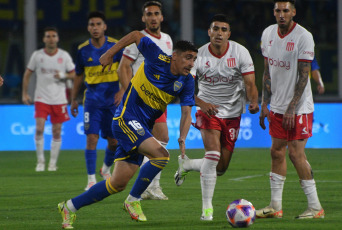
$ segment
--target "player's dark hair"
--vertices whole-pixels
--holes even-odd
[[[274,3],[281,2],[287,2],[291,3],[294,8],[295,6],[295,4],[296,0],[274,0]]]
[[[56,27],[48,26],[49,27],[45,27],[43,31],[45,35],[45,32],[50,31],[55,31],[58,35],[58,29]]]
[[[100,18],[105,22],[106,22],[106,18],[104,13],[101,11],[92,11],[94,12],[90,12],[88,15],[88,22],[89,20],[89,19],[94,18]]]
[[[196,48],[194,44],[188,41],[182,40],[178,41],[177,41],[174,46],[174,51],[178,51],[182,52],[191,51],[198,53],[198,49]]]
[[[142,14],[144,14],[145,8],[146,8],[150,6],[157,6],[161,9],[159,10],[162,11],[162,3],[158,1],[149,1],[145,2],[142,8]]]
[[[217,14],[215,15],[214,16],[211,21],[210,26],[211,28],[212,23],[215,22],[223,22],[228,24],[230,28],[230,23],[228,17],[224,14]]]

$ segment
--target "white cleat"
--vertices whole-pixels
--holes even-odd
[[[188,173],[189,172],[185,171],[183,167],[184,161],[189,160],[189,159],[185,154],[184,159],[183,159],[180,154],[178,157],[178,161],[179,167],[176,172],[174,176],[174,179],[177,186],[178,186],[182,185],[183,181],[184,183],[185,177]]]
[[[144,200],[168,200],[168,198],[162,191],[161,187],[159,186],[157,187],[148,188],[141,194],[141,198]]]
[[[100,176],[105,180],[106,180],[111,177],[110,171],[106,172],[103,172],[102,169],[102,167],[99,172]]]
[[[58,168],[55,164],[49,164],[48,169],[48,171],[57,171],[57,167]]]
[[[87,191],[94,185],[96,184],[96,181],[88,181],[88,183],[84,190]]]
[[[324,210],[323,209],[319,210],[316,210],[309,208],[301,214],[298,216],[294,218],[299,219],[311,219],[324,218],[325,216]]]
[[[35,170],[36,172],[40,172],[45,171],[45,163],[37,163]]]

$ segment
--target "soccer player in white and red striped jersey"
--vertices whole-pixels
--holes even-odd
[[[146,28],[140,32],[151,39],[166,55],[172,55],[173,43],[171,38],[168,34],[161,32],[161,24],[164,19],[162,12],[162,4],[158,1],[146,1],[142,8],[142,20],[145,24]],[[132,76],[134,76],[145,59],[138,49],[135,43],[125,48],[118,70],[120,81],[124,89],[126,89]],[[169,140],[167,123],[166,122],[167,111],[165,111],[155,122],[152,132],[155,138],[160,142],[162,146],[166,148]],[[168,198],[162,191],[160,184],[161,171],[156,176],[146,190],[142,195],[142,199],[161,200],[168,200]],[[145,157],[142,166],[149,160]]]
[[[263,90],[263,94],[260,117],[260,124],[263,129],[266,129],[264,121],[265,116],[270,123],[269,128],[269,132],[272,138],[271,154],[272,162],[270,176],[271,198],[270,205],[262,209],[256,211],[256,216],[260,218],[282,218],[283,214],[282,207],[282,193],[287,171],[286,156],[286,148],[288,148],[289,157],[295,167],[300,180],[300,183],[308,201],[308,209],[295,218],[297,219],[318,218],[324,218],[324,212],[318,198],[317,191],[311,168],[304,151],[308,138],[312,136],[312,127],[314,106],[309,78],[310,64],[314,57],[314,42],[311,33],[292,20],[296,14],[295,1],[283,1],[275,0],[274,13],[277,23],[266,28],[261,36],[262,43],[261,47],[264,58]],[[270,103],[270,110],[266,107]]]
[[[208,33],[211,41],[199,49],[198,55],[192,74],[197,75],[199,94],[195,97],[197,108],[195,128],[200,129],[205,149],[205,154],[203,159],[191,159],[183,155],[179,156],[179,168],[175,175],[175,182],[179,187],[183,182],[188,171],[199,171],[202,191],[202,213],[201,220],[210,221],[213,219],[213,211],[212,200],[216,182],[216,177],[224,174],[227,169],[234,150],[235,143],[237,139],[240,126],[241,114],[245,112],[246,96],[249,101],[249,111],[253,114],[259,112],[258,97],[258,92],[255,83],[254,65],[251,57],[247,49],[241,45],[231,40],[228,40],[231,34],[229,21],[225,15],[215,15],[212,20]]]
[[[50,171],[57,171],[57,165],[56,167],[61,145],[61,135],[62,123],[70,119],[67,111],[66,82],[67,79],[73,79],[75,75],[75,66],[69,54],[65,51],[59,48],[57,44],[59,40],[57,29],[53,27],[48,27],[44,29],[43,43],[45,43],[45,47],[34,52],[31,57],[23,77],[22,100],[25,104],[29,104],[32,102],[28,92],[28,88],[30,77],[34,71],[36,72],[37,80],[36,78],[35,98],[34,96],[35,112],[36,126],[35,141],[37,157],[37,165],[35,171],[45,171],[44,142],[44,129],[47,118],[49,115],[52,125],[52,134],[50,158],[48,169]]]

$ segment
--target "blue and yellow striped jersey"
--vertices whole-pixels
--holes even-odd
[[[104,53],[114,45],[116,44],[117,40],[106,36],[106,40],[104,44],[101,48],[97,48],[92,45],[90,39],[79,45],[77,54],[76,65],[76,75],[84,74],[85,80],[85,84],[87,88],[85,94],[84,103],[90,105],[94,105],[98,107],[105,107],[113,105],[114,101],[114,97],[115,93],[119,90],[119,86],[117,70],[120,60],[122,56],[122,50],[113,57],[113,64],[111,70],[106,69],[106,71],[102,72],[102,67],[99,61],[99,59],[103,53]]]
[[[141,65],[132,80],[124,95],[123,99],[116,111],[114,119],[117,119],[128,114],[136,116],[140,122],[145,122],[146,127],[152,127],[155,120],[162,115],[166,108],[167,104],[171,103],[179,95],[181,106],[191,106],[195,105],[194,94],[195,85],[193,76],[189,74],[186,76],[176,76],[172,74],[170,70],[171,56],[166,55],[149,37],[143,37],[139,43],[138,48],[145,58],[145,60]]]

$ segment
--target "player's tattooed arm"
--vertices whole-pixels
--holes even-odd
[[[269,69],[268,62],[265,58],[264,70],[263,77],[263,83],[262,100],[262,104],[266,105],[270,103],[272,93],[271,92],[271,79]]]
[[[311,66],[311,64],[307,62],[298,62],[298,68],[299,78],[297,83],[296,83],[294,95],[287,109],[286,114],[293,114],[295,113],[295,109],[300,99],[301,98],[308,81],[309,74]]]

